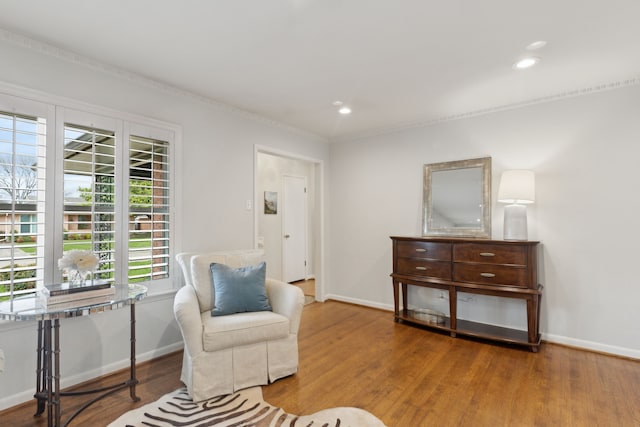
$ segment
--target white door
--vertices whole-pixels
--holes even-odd
[[[283,280],[286,282],[292,282],[306,279],[306,264],[307,218],[306,177],[285,176],[283,178],[283,214],[282,218],[283,224],[282,228],[283,232]]]

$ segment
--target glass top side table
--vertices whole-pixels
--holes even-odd
[[[139,400],[135,393],[135,387],[138,382],[135,371],[135,303],[146,296],[147,290],[146,286],[135,284],[116,284],[114,295],[100,298],[98,302],[92,298],[48,306],[36,296],[19,297],[0,303],[0,319],[16,321],[37,321],[38,325],[36,388],[37,411],[34,416],[40,416],[47,409],[47,426],[52,427],[66,426],[81,412],[95,402],[123,388],[129,388],[131,399],[135,401]],[[127,381],[98,389],[72,392],[60,392],[60,319],[85,316],[126,307],[130,305],[130,376]],[[61,407],[60,396],[76,396],[101,393],[83,405],[62,424],[61,419],[62,408]]]

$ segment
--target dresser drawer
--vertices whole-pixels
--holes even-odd
[[[511,286],[524,288],[528,288],[527,269],[524,267],[486,264],[476,264],[454,263],[453,270],[453,281],[501,286]]]
[[[432,242],[412,241],[400,241],[396,242],[397,258],[424,258],[445,261],[451,261],[451,244],[449,243]]]
[[[515,245],[501,245],[478,243],[455,243],[453,249],[453,258],[454,262],[469,262],[495,264],[505,264],[523,266],[527,266],[527,247]]]
[[[451,280],[451,263],[448,261],[439,261],[410,258],[397,258],[397,274],[405,275],[420,276],[443,279],[446,280]]]

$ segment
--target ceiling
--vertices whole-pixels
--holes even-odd
[[[0,6],[0,28],[37,41],[131,72],[332,140],[338,141],[461,117],[610,87],[640,78],[640,0],[482,0],[183,0],[179,1],[143,0],[3,0]],[[527,70],[513,70],[512,65],[528,53],[542,58],[539,64]],[[352,107],[352,115],[341,116],[333,102],[339,100]],[[548,45],[531,53],[526,48],[530,42],[545,40]]]

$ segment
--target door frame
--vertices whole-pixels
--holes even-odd
[[[291,152],[280,150],[270,147],[258,144],[254,144],[254,190],[253,188],[254,198],[253,204],[254,208],[253,243],[254,248],[258,248],[258,207],[262,204],[261,196],[258,192],[258,185],[257,181],[258,173],[257,169],[258,165],[257,157],[259,153],[267,154],[284,158],[308,162],[313,165],[314,173],[314,177],[315,205],[317,213],[317,219],[311,228],[310,233],[307,237],[316,249],[312,253],[314,270],[316,300],[321,302],[325,300],[325,246],[325,184],[324,161],[320,159],[308,157]],[[311,214],[307,211],[307,220]]]

